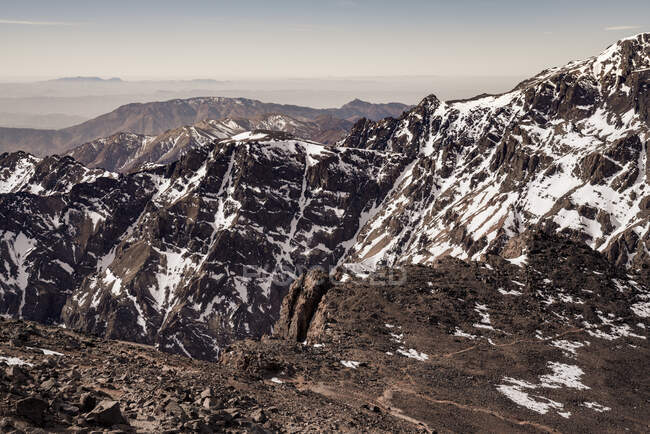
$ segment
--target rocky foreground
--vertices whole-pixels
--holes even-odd
[[[316,269],[297,279],[284,299],[274,335],[236,343],[225,350],[217,364],[166,354],[147,346],[80,335],[66,329],[7,319],[0,320],[0,429],[6,432],[68,431],[159,432],[478,432],[647,432],[650,428],[650,378],[648,374],[650,312],[648,275],[621,270],[583,244],[537,230],[516,239],[508,248],[520,247],[529,253],[510,261],[488,254],[483,262],[467,262],[451,258],[441,259],[431,266],[412,266],[376,273],[361,281],[343,276],[343,283]]]

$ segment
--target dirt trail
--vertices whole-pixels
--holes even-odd
[[[342,385],[331,386],[321,382],[317,383],[312,383],[301,381],[296,381],[295,383],[298,390],[307,390],[324,396],[328,398],[339,402],[343,402],[349,405],[351,401],[357,405],[364,404],[376,405],[392,416],[403,420],[413,424],[422,430],[431,433],[436,432],[428,426],[426,422],[417,419],[407,415],[402,409],[386,404],[382,398],[376,399],[361,392],[342,388]]]
[[[379,399],[384,399],[389,405],[390,399],[386,400],[386,397],[392,397],[394,392],[399,392],[413,395],[437,405],[450,405],[460,409],[486,414],[492,416],[509,423],[520,426],[529,426],[548,433],[560,433],[555,429],[545,425],[530,421],[520,420],[504,415],[497,411],[487,408],[460,403],[449,400],[438,400],[422,394],[416,391],[415,387],[411,384],[396,384],[385,390],[383,395]]]
[[[546,342],[557,339],[566,335],[569,334],[579,333],[585,330],[581,328],[574,328],[548,338],[534,340],[524,339],[515,340],[515,341],[507,343],[498,343],[488,344],[491,346],[500,347],[504,347],[511,346],[523,343],[541,343]],[[447,358],[473,350],[486,344],[482,342],[474,345],[465,349],[454,352],[448,353],[441,355],[434,355],[434,356]]]

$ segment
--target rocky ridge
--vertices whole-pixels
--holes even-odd
[[[208,119],[247,119],[254,121],[269,115],[278,114],[290,117],[300,122],[317,122],[329,129],[342,121],[350,122],[365,117],[377,120],[389,116],[397,116],[407,109],[407,105],[397,103],[377,104],[354,101],[339,108],[321,109],[291,105],[268,103],[245,98],[207,97],[192,98],[155,102],[126,104],[110,112],[74,126],[58,130],[43,130],[23,128],[0,128],[0,152],[8,152],[22,150],[41,156],[66,152],[72,148],[103,137],[107,137],[120,133],[131,133],[157,136],[169,130],[198,123]],[[325,133],[319,139],[328,138]]]
[[[398,119],[358,122],[341,146],[403,153],[410,158],[410,164],[378,211],[362,230],[346,262],[352,271],[365,272],[381,265],[429,263],[444,255],[475,259],[492,252],[504,253],[507,240],[534,226],[545,226],[550,231],[567,232],[605,254],[616,264],[639,268],[650,263],[650,250],[649,129],[650,33],[618,41],[598,56],[545,71],[503,95],[477,97],[473,100],[441,102],[433,94]],[[507,254],[521,256],[526,252],[511,250]]]
[[[351,122],[327,116],[320,117],[312,121],[301,121],[282,114],[272,114],[249,119],[206,120],[190,126],[185,126],[169,130],[157,136],[129,133],[120,133],[83,144],[65,153],[90,168],[102,168],[116,172],[126,173],[138,170],[151,164],[166,164],[176,161],[191,149],[203,145],[209,144],[216,140],[231,138],[239,134],[257,130],[286,132],[298,137],[326,144],[335,142],[343,138],[351,126]]]
[[[157,345],[163,350],[211,359],[231,340],[270,332],[287,287],[306,267],[336,263],[344,255],[372,204],[386,195],[406,163],[402,155],[364,150],[326,147],[278,133],[247,133],[230,140],[192,149],[180,161],[127,175],[72,185],[65,194],[41,195],[29,194],[36,188],[27,182],[13,194],[2,196],[2,248],[9,253],[3,269],[1,312],[27,319],[51,322],[64,321],[69,327],[110,337]]]

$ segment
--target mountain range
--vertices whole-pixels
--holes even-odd
[[[322,116],[313,121],[300,121],[285,115],[273,114],[254,117],[253,119],[238,119],[206,120],[190,126],[185,126],[169,130],[157,136],[153,136],[131,133],[120,133],[83,144],[65,153],[88,167],[105,169],[120,172],[134,171],[148,164],[163,164],[176,161],[189,150],[195,147],[211,143],[215,140],[230,138],[239,134],[255,130],[277,131],[286,132],[296,136],[312,139],[322,143],[334,143],[344,137],[352,126],[352,122],[335,118],[329,115]]]
[[[115,337],[150,343],[178,352],[183,347],[196,357],[212,357],[231,339],[269,332],[288,283],[300,275],[300,270],[314,266],[337,267],[352,275],[363,275],[381,266],[431,262],[446,255],[475,260],[494,252],[524,265],[527,252],[514,241],[532,227],[566,233],[605,254],[616,265],[638,269],[647,266],[650,228],[648,178],[648,35],[643,35],[617,43],[599,56],[544,72],[506,94],[445,103],[431,95],[397,119],[359,121],[339,146],[328,147],[280,133],[240,133],[237,128],[221,133],[238,135],[218,141],[219,132],[205,133],[201,143],[187,151],[179,160],[124,176],[98,175],[68,157],[37,158],[24,153],[4,154],[1,187],[5,259],[2,302],[6,313],[55,322],[64,320],[69,326]],[[158,162],[182,153],[169,146],[155,147]],[[47,315],[40,309],[47,292],[60,301],[48,302]],[[146,140],[134,135],[133,149],[140,149]],[[189,128],[187,136],[198,136],[199,129]]]
[[[650,308],[650,33],[617,41],[599,55],[541,72],[506,93],[458,101],[442,101],[432,94],[396,117],[357,120],[345,137],[330,146],[299,135],[322,133],[302,107],[282,116],[260,115],[260,102],[200,99],[153,104],[126,123],[157,131],[165,119],[183,119],[185,126],[158,135],[121,133],[81,145],[65,156],[35,156],[21,150],[0,156],[0,315],[68,328],[88,335],[152,346],[161,351],[220,363],[204,368],[261,403],[278,402],[282,410],[270,418],[268,429],[289,423],[298,430],[344,430],[319,412],[331,404],[350,432],[373,421],[382,431],[417,429],[428,431],[525,430],[562,431],[574,428],[645,431],[648,423],[638,416],[648,410],[647,366]],[[135,420],[149,421],[156,413],[180,430],[180,411],[170,415],[135,398],[128,402]],[[118,385],[129,390],[128,400],[144,391],[126,381],[136,370],[125,355]],[[196,397],[174,397],[187,403],[186,414],[198,414]],[[231,400],[243,413],[255,410],[242,395]],[[184,375],[182,389],[194,390],[202,380]],[[126,125],[119,109],[102,125]],[[292,415],[315,411],[314,425]],[[24,345],[12,345],[13,357],[25,357]],[[95,355],[99,365],[107,366],[108,355]],[[347,109],[374,111],[361,102]],[[222,120],[198,121],[215,117],[224,105]],[[66,420],[61,411],[52,411],[50,417]],[[358,116],[337,112],[347,122]],[[70,358],[82,358],[71,344]]]
[[[378,119],[401,114],[408,106],[399,103],[375,104],[355,100],[338,108],[324,109],[269,103],[244,98],[202,97],[201,98],[179,99],[161,102],[139,103],[127,104],[105,114],[77,125],[58,130],[45,130],[22,128],[0,128],[0,152],[22,150],[40,156],[63,153],[86,142],[120,133],[132,133],[146,135],[159,135],[168,130],[208,120],[219,120],[229,118],[239,120],[256,120],[269,114],[285,115],[302,122],[314,122],[321,125],[318,130],[327,130],[337,123],[334,119],[342,121],[352,121],[362,118]],[[344,129],[330,138],[326,133],[313,138],[330,140],[342,138]]]

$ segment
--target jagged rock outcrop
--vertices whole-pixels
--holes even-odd
[[[82,183],[93,182],[99,178],[116,178],[116,174],[100,169],[89,169],[70,157],[52,156],[41,159],[37,158],[30,154],[20,151],[20,152],[0,154],[0,194],[24,192],[44,196],[60,193],[67,193],[76,185]]]
[[[282,303],[280,311],[280,316],[275,326],[274,334],[283,338],[301,342],[306,339],[311,321],[322,298],[331,286],[330,277],[328,273],[320,269],[314,269],[300,276],[291,286]]]
[[[279,314],[281,301],[291,282],[312,266],[335,267],[367,217],[389,191],[407,162],[400,154],[328,147],[293,138],[285,133],[256,132],[193,149],[177,162],[124,176],[86,177],[88,182],[70,183],[66,192],[39,190],[29,175],[0,198],[5,219],[0,224],[5,269],[0,294],[4,314],[46,322],[64,322],[68,327],[108,337],[158,345],[161,349],[201,358],[215,358],[222,347],[237,339],[269,333]],[[52,176],[61,175],[72,160],[64,157]],[[36,158],[29,156],[31,164],[40,164]]]

